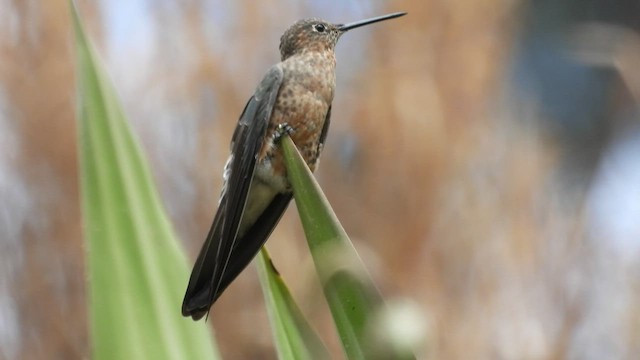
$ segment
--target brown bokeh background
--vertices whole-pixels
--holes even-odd
[[[640,7],[635,1],[618,1],[614,9],[602,1],[358,1],[102,1],[76,1],[152,166],[164,203],[189,256],[195,257],[215,211],[229,140],[239,113],[265,70],[278,60],[278,36],[298,18],[315,16],[341,23],[403,9],[409,16],[349,33],[337,45],[338,87],[333,107],[332,126],[317,177],[374,278],[391,304],[403,304],[413,310],[420,359],[631,359],[640,352],[640,246],[640,171],[632,156],[640,151],[638,121],[640,45]],[[84,252],[78,185],[73,49],[67,0],[0,0],[0,359],[74,359],[90,357],[85,291]],[[210,318],[224,359],[273,359],[275,354],[255,270],[250,266],[215,305]],[[341,352],[307,250],[297,214],[292,206],[268,243],[274,260],[302,307],[338,358]]]

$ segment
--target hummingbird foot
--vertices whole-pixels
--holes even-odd
[[[273,134],[273,139],[274,143],[278,143],[284,135],[290,135],[296,131],[292,126],[285,122],[278,125],[276,129]]]

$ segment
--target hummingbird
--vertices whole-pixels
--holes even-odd
[[[245,106],[231,139],[231,152],[223,171],[223,187],[213,222],[193,268],[182,305],[182,315],[198,320],[207,315],[212,305],[229,285],[252,260],[264,244],[284,213],[293,195],[289,182],[279,140],[284,134],[289,135],[312,171],[316,169],[328,131],[335,88],[335,47],[339,38],[347,31],[366,25],[403,16],[406,12],[398,12],[347,24],[333,24],[317,18],[299,20],[285,31],[280,40],[281,61],[270,68]]]

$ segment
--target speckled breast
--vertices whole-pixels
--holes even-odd
[[[259,179],[270,184],[281,191],[287,191],[289,187],[286,177],[286,171],[280,146],[273,141],[278,126],[285,123],[292,127],[293,131],[290,136],[312,171],[315,170],[321,150],[320,138],[333,97],[335,85],[335,59],[332,54],[321,54],[315,53],[290,58],[280,64],[283,68],[284,74],[284,79],[279,91],[270,121],[266,136],[258,159],[259,163],[256,172]]]

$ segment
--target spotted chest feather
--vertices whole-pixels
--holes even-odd
[[[281,63],[285,75],[276,100],[263,145],[258,157],[257,174],[259,179],[269,183],[282,190],[287,191],[289,187],[286,177],[286,171],[280,146],[274,141],[277,136],[278,127],[282,124],[288,124],[293,130],[290,136],[311,170],[315,170],[321,150],[320,139],[334,94],[335,80],[335,59],[332,54],[319,54],[315,52],[294,56]],[[330,70],[321,72],[319,68]]]

